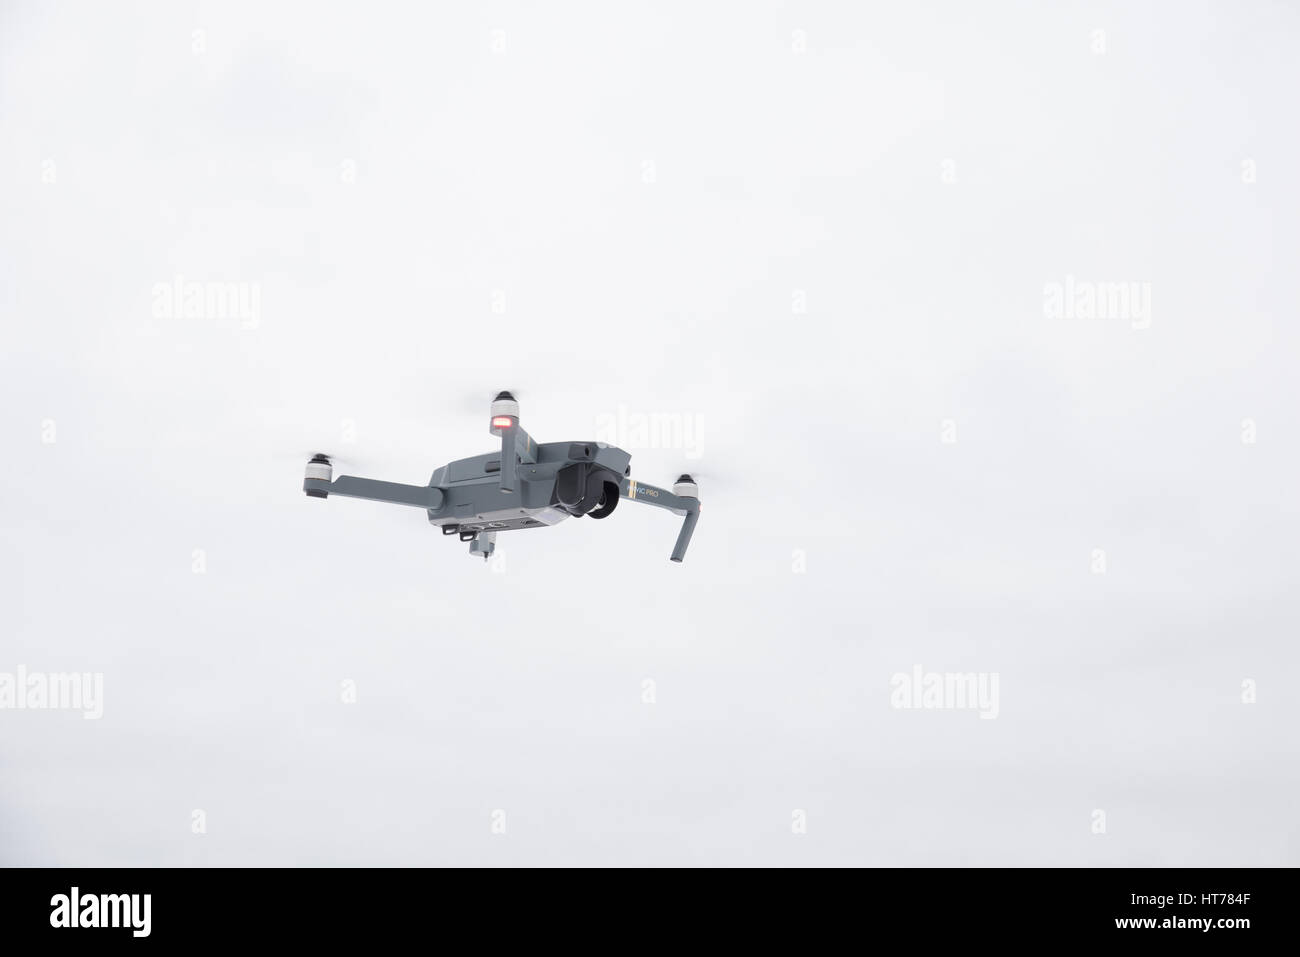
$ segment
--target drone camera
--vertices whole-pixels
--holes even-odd
[[[580,461],[560,469],[556,476],[553,502],[575,517],[590,514],[597,518],[603,518],[612,512],[617,502],[619,485],[618,476],[608,469]]]

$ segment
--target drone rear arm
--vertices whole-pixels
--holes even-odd
[[[689,476],[683,475],[670,491],[628,478],[624,479],[620,487],[620,495],[625,498],[667,509],[675,514],[685,516],[670,559],[675,562],[682,562],[697,523],[700,506],[697,487]]]
[[[511,494],[516,490],[516,463],[536,463],[535,446],[530,436],[519,424],[519,404],[509,391],[499,392],[491,406],[490,433],[501,438],[501,455],[499,475],[499,488],[502,493]]]
[[[502,493],[512,493],[516,486],[516,473],[519,464],[535,464],[537,460],[537,446],[528,433],[516,422],[508,427],[499,427],[495,430],[500,432],[502,450],[499,482]],[[510,449],[514,449],[514,455],[510,454]]]
[[[408,485],[344,475],[331,482],[327,479],[307,477],[304,481],[304,491],[316,497],[336,495],[411,506],[423,509],[437,509],[442,505],[443,492],[437,487]]]

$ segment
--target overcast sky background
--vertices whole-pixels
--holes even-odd
[[[0,710],[0,863],[29,865],[446,864],[1279,865],[1300,863],[1296,555],[1300,549],[1298,336],[1300,12],[1281,3],[577,4],[5,3],[0,4],[0,416],[6,460],[0,472],[0,670],[103,672],[105,714]],[[679,520],[625,501],[611,518],[500,536],[501,562],[485,565],[408,508],[301,494],[306,455],[334,451],[355,475],[422,483],[445,461],[489,451],[488,400],[501,387],[518,390],[524,426],[540,441],[592,439],[602,414],[675,416],[699,429],[693,439],[629,448],[635,478],[666,486],[684,469],[698,475],[704,512],[685,564],[668,562]],[[999,674],[999,716],[891,708],[890,676],[913,669]],[[1049,318],[1045,284],[1075,280],[1150,283],[1150,322]],[[258,319],[158,317],[154,288],[178,278],[257,290]]]

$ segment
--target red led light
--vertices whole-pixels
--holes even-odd
[[[496,416],[492,418],[491,424],[492,428],[509,428],[512,424],[512,419],[507,416]]]

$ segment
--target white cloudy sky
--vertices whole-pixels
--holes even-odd
[[[0,709],[0,864],[1297,864],[1299,451],[1295,264],[1300,258],[1300,145],[1295,120],[1300,12],[1278,3],[576,4],[38,3],[0,5],[0,418],[6,455],[0,474],[0,671],[102,672],[105,714]],[[698,475],[705,508],[686,563],[669,563],[675,519],[625,503],[611,519],[501,536],[502,563],[486,567],[408,508],[301,495],[305,455],[325,447],[369,477],[421,483],[444,461],[488,451],[487,400],[500,387],[518,390],[525,426],[541,441],[592,439],[600,415],[664,415],[699,425],[697,441],[631,449],[635,476],[664,485],[686,468]],[[923,670],[999,674],[999,715],[891,708],[891,675]],[[1150,320],[1048,318],[1045,285],[1147,282]],[[177,279],[257,290],[257,321],[155,316],[153,289]]]

